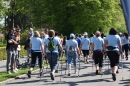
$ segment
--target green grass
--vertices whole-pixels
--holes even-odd
[[[27,73],[29,69],[30,68],[22,68],[24,69],[19,69],[18,72],[10,74],[6,74],[8,73],[5,71],[0,72],[0,82],[4,81],[11,78],[15,78],[15,77],[23,74],[27,74]],[[60,61],[62,61],[66,60],[66,57],[64,56],[60,58]],[[48,65],[49,66],[44,59],[44,67],[46,67]],[[35,67],[34,70],[38,69],[40,67]]]

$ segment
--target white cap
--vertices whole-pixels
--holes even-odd
[[[30,30],[33,30],[33,28],[30,28]]]
[[[70,39],[72,37],[76,37],[75,36],[72,32],[70,35]]]
[[[83,35],[88,35],[87,31],[86,33],[85,31]]]

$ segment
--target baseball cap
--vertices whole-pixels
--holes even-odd
[[[86,33],[85,31],[83,35],[88,35],[87,31]]]
[[[74,37],[76,36],[72,33],[71,32],[70,37]]]

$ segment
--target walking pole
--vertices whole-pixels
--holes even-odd
[[[122,74],[123,74],[123,62],[122,62],[122,57],[121,56]],[[123,80],[123,75],[122,75],[122,80]],[[122,56],[122,55],[121,55]]]
[[[63,62],[62,63],[63,59],[63,54],[62,52],[61,63],[61,69],[60,80],[61,81],[62,72],[62,68]]]
[[[81,62],[80,57],[78,57],[79,62],[79,66],[78,75],[79,78],[80,68],[80,60]]]

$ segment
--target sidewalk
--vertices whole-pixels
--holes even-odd
[[[78,78],[78,74],[74,74],[74,71],[72,67],[72,74],[71,76],[67,76],[68,72],[67,70],[66,72],[66,76],[65,73],[66,65],[64,62],[62,66],[62,71],[60,69],[60,72],[56,74],[55,80],[53,82],[50,78],[50,69],[47,69],[47,72],[45,68],[44,70],[45,74],[44,75],[41,79],[39,78],[38,77],[38,72],[32,74],[32,77],[30,79],[25,76],[21,77],[18,79],[13,80],[9,82],[4,85],[0,85],[3,86],[24,86],[22,85],[31,86],[53,86],[51,85],[56,86],[129,86],[130,82],[129,79],[130,81],[130,58],[129,61],[127,61],[123,60],[123,71],[121,67],[122,67],[121,62],[120,65],[119,74],[117,74],[117,80],[114,82],[112,79],[112,77],[109,69],[111,68],[109,66],[108,68],[108,63],[105,64],[103,69],[104,73],[104,75],[103,76],[99,75],[95,76],[92,76],[92,63],[86,64],[85,64],[82,62],[80,62],[80,69],[79,76]],[[93,67],[94,73],[95,71],[95,67]],[[60,75],[61,77],[61,82],[60,79]],[[106,62],[108,62],[107,60]],[[62,76],[61,74],[62,73]]]
[[[4,61],[0,61],[0,72],[6,70],[6,60],[2,60]],[[25,61],[27,57],[25,55],[24,57],[19,59],[20,63],[26,62]]]

